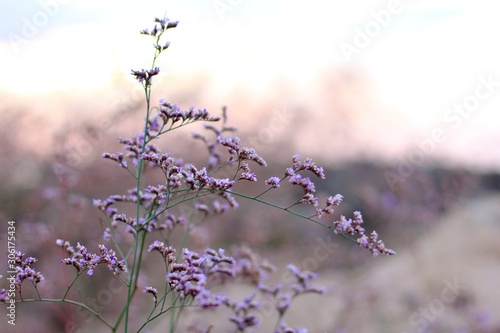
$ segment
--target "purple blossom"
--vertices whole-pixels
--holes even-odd
[[[197,295],[196,300],[199,306],[204,309],[213,308],[217,307],[224,303],[227,299],[227,297],[223,294],[214,294],[205,289],[206,290],[203,290]]]
[[[78,272],[86,270],[88,275],[93,275],[94,268],[99,264],[106,264],[109,270],[116,274],[127,271],[126,265],[124,260],[118,260],[115,251],[107,248],[107,247],[99,243],[99,248],[100,254],[93,253],[89,253],[86,247],[77,242],[76,250],[69,242],[59,239],[55,242],[59,247],[63,248],[71,257],[62,259],[61,262],[75,267]]]
[[[123,157],[130,159],[134,165],[137,165],[139,158],[142,153],[146,154],[153,153],[159,153],[159,149],[153,144],[149,143],[144,147],[145,141],[144,138],[144,133],[136,134],[130,139],[128,138],[119,138],[118,141],[124,145],[124,150],[129,152]],[[107,153],[102,156],[110,159],[114,155],[108,154]],[[145,149],[143,153],[143,148]]]
[[[150,286],[145,286],[143,290],[144,293],[149,293],[153,295],[153,300],[156,306],[157,302],[157,296],[158,294],[157,289]]]
[[[233,310],[234,314],[230,319],[236,326],[238,331],[243,332],[247,328],[254,327],[258,327],[259,323],[256,316],[250,313],[251,310],[259,308],[260,304],[256,299],[255,301],[256,293],[254,293],[244,299],[239,303],[237,302],[229,302],[229,300],[225,303],[229,308]]]
[[[217,138],[217,142],[223,146],[228,148],[229,153],[232,155],[237,155],[239,151],[241,148],[241,141],[239,137],[231,137],[223,139],[220,135]]]
[[[205,266],[209,267],[209,274],[213,274],[217,273],[229,276],[236,276],[235,266],[235,262],[234,258],[225,255],[224,249],[220,249],[216,251],[210,248],[205,248],[205,256],[206,260],[204,263]]]
[[[103,153],[102,156],[103,158],[110,159],[117,162],[120,166],[126,169],[127,169],[128,166],[126,161],[124,161],[124,155],[121,153],[113,154],[107,153]]]
[[[201,202],[196,202],[195,204],[195,208],[199,211],[203,213],[205,216],[209,214],[210,213],[210,209],[208,205],[200,203]]]
[[[232,138],[231,137],[223,139],[220,135],[217,138],[217,142],[223,146],[228,148],[228,151],[230,155],[230,161],[235,160],[244,161],[246,160],[253,161],[262,166],[268,166],[264,159],[257,154],[253,148],[246,147],[242,147],[240,138],[236,137]]]
[[[149,246],[148,250],[149,252],[158,251],[163,257],[166,263],[169,264],[174,263],[176,259],[175,256],[175,252],[176,252],[175,248],[171,246],[165,247],[164,243],[157,240],[156,240]]]
[[[230,192],[225,191],[227,192],[221,192],[220,195],[225,199],[226,199],[230,206],[230,207],[234,208],[238,208],[239,206],[238,202],[236,200],[230,193]]]
[[[241,149],[239,156],[240,160],[248,160],[253,161],[258,164],[262,166],[267,166],[267,164],[265,160],[257,154],[253,148],[249,148],[245,147]]]
[[[248,163],[242,161],[240,166],[240,170],[244,171],[240,174],[239,180],[244,180],[253,181],[253,182],[257,181],[257,177],[256,177],[255,173],[251,172],[251,170],[248,164]]]
[[[294,185],[298,185],[302,187],[305,193],[314,193],[315,191],[315,184],[311,181],[309,177],[303,177],[299,174],[295,174],[294,176],[289,177],[289,182]]]
[[[44,276],[39,272],[37,272],[34,268],[30,267],[39,260],[33,257],[28,257],[23,260],[25,254],[20,251],[16,251],[14,260],[15,260],[16,265],[15,269],[16,273],[16,285],[20,290],[22,282],[26,279],[31,280],[35,285],[39,283],[44,280]]]
[[[302,271],[292,264],[289,264],[287,267],[289,271],[293,274],[297,281],[291,285],[291,289],[294,291],[295,295],[306,293],[312,293],[325,294],[326,290],[323,288],[319,288],[311,286],[311,281],[317,277],[317,274],[309,271]]]
[[[325,214],[329,215],[334,213],[334,206],[338,206],[342,202],[343,196],[339,194],[334,195],[336,196],[330,196],[327,198],[325,207],[316,209],[316,216],[321,218],[323,214]]]
[[[284,294],[280,296],[277,300],[276,308],[280,316],[284,316],[282,315],[287,311],[291,304],[291,295],[288,293],[284,293]]]
[[[209,176],[207,171],[205,167],[199,170],[193,165],[189,165],[188,167],[183,170],[183,175],[186,179],[186,182],[192,190],[201,189],[207,189],[212,192],[221,191],[225,191],[231,188],[236,182],[227,178],[221,179]]]
[[[257,181],[257,177],[256,177],[255,173],[242,173],[239,178],[239,180],[246,180],[254,182]]]
[[[265,182],[266,184],[271,186],[273,188],[279,188],[281,179],[278,177],[269,177]]]
[[[281,284],[275,285],[277,286],[270,288],[272,287],[267,286],[262,283],[259,282],[257,286],[260,291],[266,294],[273,295],[271,296],[276,297],[278,293],[282,290],[283,290],[283,286]]]
[[[311,205],[315,207],[318,206],[318,198],[316,197],[311,193],[305,193],[302,198],[300,198],[297,202],[297,204],[307,204]]]
[[[350,219],[346,219],[346,217],[342,215],[340,216],[339,220],[333,222],[334,228],[334,232],[337,233],[348,234],[353,235],[357,234],[362,235],[364,234],[365,230],[361,225],[363,223],[363,219],[361,213],[356,211],[354,214],[354,220]]]
[[[225,211],[229,209],[229,205],[227,204],[221,204],[218,200],[214,200],[212,204],[214,209],[215,214],[221,214],[225,212]]]
[[[144,29],[139,32],[142,34],[149,35],[155,37],[160,33],[162,33],[168,29],[174,28],[178,26],[179,21],[172,21],[167,18],[155,18],[154,22],[156,23],[152,30]]]
[[[372,231],[369,238],[364,234],[359,238],[357,240],[358,245],[367,249],[371,252],[374,257],[375,257],[379,254],[394,255],[397,253],[396,252],[390,249],[386,248],[384,243],[380,240],[378,240],[378,235],[376,231]]]
[[[212,122],[219,121],[220,117],[215,116],[211,116],[206,109],[199,109],[197,110],[193,107],[186,111],[181,110],[176,104],[173,104],[163,99],[160,99],[159,106],[159,115],[162,120],[166,124],[170,121],[172,125],[180,121],[183,123],[187,121],[189,122],[198,121],[203,121]]]
[[[213,279],[217,277],[234,275],[234,259],[225,255],[224,250],[221,249],[217,251],[207,247],[203,254],[191,251],[187,249],[183,249],[183,255],[184,263],[177,263],[171,262],[169,265],[169,271],[166,277],[170,290],[175,290],[179,295],[183,299],[190,296],[197,300],[198,304],[204,308],[217,306],[222,303],[226,298],[222,295],[211,295],[210,291],[206,289],[207,279]],[[162,250],[162,243],[156,242],[149,246],[154,250]]]
[[[139,70],[131,70],[131,74],[139,81],[137,82],[144,83],[148,87],[152,85],[152,78],[158,74],[159,74],[160,70],[158,67],[157,67],[147,70],[143,69]]]
[[[318,166],[313,162],[311,158],[305,158],[307,159],[303,162],[300,161],[300,156],[299,154],[295,154],[292,158],[292,167],[291,169],[296,173],[301,171],[306,170],[310,171],[318,177],[318,178],[325,179],[325,176],[323,168]]]
[[[239,332],[244,332],[246,328],[255,327],[259,326],[259,322],[256,316],[252,314],[245,314],[239,316],[235,315],[230,318],[231,322],[235,323],[236,327]]]

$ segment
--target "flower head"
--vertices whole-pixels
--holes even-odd
[[[107,247],[99,243],[99,248],[100,254],[93,253],[89,253],[86,247],[79,243],[77,243],[76,250],[69,242],[58,239],[55,244],[62,248],[70,255],[70,257],[62,259],[61,262],[75,267],[78,272],[86,270],[88,275],[92,275],[96,266],[100,264],[106,264],[109,270],[116,274],[127,271],[126,265],[124,260],[118,260],[115,251],[107,248]]]

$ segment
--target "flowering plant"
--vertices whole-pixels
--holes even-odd
[[[288,285],[268,286],[264,284],[265,273],[274,270],[272,265],[259,259],[248,247],[236,248],[230,256],[224,249],[207,248],[197,251],[185,247],[190,233],[197,225],[191,217],[177,213],[178,208],[187,205],[203,216],[216,216],[239,206],[238,200],[249,200],[275,208],[322,226],[335,233],[352,240],[375,255],[382,254],[393,255],[394,251],[385,247],[375,231],[366,234],[361,213],[354,212],[353,218],[330,218],[343,199],[339,194],[330,196],[320,203],[312,177],[325,179],[324,169],[308,158],[303,159],[297,154],[292,157],[291,166],[285,169],[282,175],[273,176],[262,181],[262,191],[256,195],[249,195],[235,189],[236,184],[259,181],[254,169],[267,166],[266,162],[253,148],[245,146],[240,138],[226,135],[236,130],[227,125],[227,114],[224,108],[221,116],[212,116],[207,110],[191,108],[185,110],[162,98],[155,115],[151,106],[151,94],[154,78],[160,71],[156,64],[159,55],[170,46],[161,39],[167,30],[177,27],[179,22],[157,17],[153,29],[140,31],[154,39],[154,54],[151,69],[131,70],[133,75],[142,86],[146,102],[146,115],[142,131],[131,138],[119,138],[125,151],[116,153],[104,153],[102,157],[114,162],[134,179],[135,186],[126,193],[94,200],[94,205],[104,214],[103,236],[105,244],[98,244],[98,252],[93,253],[82,244],[73,245],[67,240],[57,239],[55,244],[68,254],[60,263],[74,267],[74,278],[61,298],[44,298],[38,291],[37,285],[45,279],[33,266],[38,260],[17,250],[15,254],[16,272],[15,283],[19,298],[16,302],[60,302],[74,305],[93,315],[112,331],[144,331],[163,315],[169,315],[169,332],[175,332],[179,325],[184,311],[188,308],[211,309],[226,306],[232,313],[229,321],[237,333],[259,325],[259,296],[271,299],[277,315],[275,332],[305,332],[305,329],[289,328],[284,319],[293,299],[305,293],[322,294],[326,291],[310,284],[317,274],[302,270],[291,264],[288,268],[295,281]],[[118,315],[112,320],[85,303],[71,297],[71,291],[77,280],[84,274],[92,276],[99,265],[105,265],[119,280],[126,293],[123,306]],[[208,162],[205,167],[187,163],[169,153],[163,153],[154,142],[175,130],[196,122],[203,122],[206,130],[213,136],[196,133],[192,136],[206,145],[208,152]],[[240,302],[232,300],[226,295],[214,291],[214,286],[240,279],[250,281],[257,291]],[[285,181],[300,189],[302,194],[288,205],[282,206],[263,198],[270,191],[277,191]],[[153,285],[143,283],[141,273],[147,259],[162,262],[164,273]],[[145,302],[138,290],[153,298],[146,305],[150,312],[141,318],[136,306]],[[23,298],[24,280],[29,280],[36,291],[37,298]],[[145,175],[155,172],[163,176],[163,182],[149,185]],[[310,206],[311,212],[308,216],[293,209],[300,205]],[[1,300],[10,303],[10,297],[2,289]],[[214,326],[201,330],[208,333]],[[125,209],[130,204],[134,209]]]

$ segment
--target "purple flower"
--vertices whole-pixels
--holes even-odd
[[[70,257],[62,259],[61,262],[75,267],[77,271],[87,270],[87,275],[93,275],[94,268],[99,264],[106,264],[109,270],[116,274],[127,271],[126,265],[124,260],[118,260],[115,251],[108,248],[100,243],[99,246],[100,254],[89,253],[86,247],[78,243],[75,250],[68,241],[64,241],[59,238],[55,243],[62,248],[70,255]]]
[[[262,166],[268,166],[264,159],[257,154],[253,148],[246,147],[242,147],[240,138],[236,137],[232,138],[221,139],[223,138],[219,135],[217,138],[217,142],[223,146],[228,148],[228,152],[230,153],[230,160],[236,160],[243,161],[248,160],[253,161]]]
[[[278,177],[271,177],[265,181],[266,184],[271,186],[273,188],[279,188],[281,179]]]
[[[255,299],[257,293],[254,293],[248,297],[244,298],[241,303],[235,302],[232,303],[226,300],[226,305],[234,311],[234,315],[230,319],[236,326],[238,331],[243,332],[246,328],[253,327],[258,327],[259,323],[256,316],[250,313],[251,310],[259,308],[260,304]]]
[[[245,328],[256,327],[260,324],[256,316],[252,314],[245,314],[240,316],[234,315],[234,316],[230,318],[230,321],[236,324],[237,330],[240,332],[244,332]]]
[[[214,294],[205,289],[205,290],[201,291],[196,297],[196,300],[199,306],[204,309],[213,308],[217,307],[222,304],[227,300],[226,296],[222,294]]]
[[[322,167],[318,167],[312,160],[313,159],[308,158],[303,162],[300,161],[300,156],[299,154],[295,154],[292,158],[292,166],[291,170],[295,173],[299,172],[300,171],[306,170],[310,171],[318,177],[318,178],[325,179],[325,176],[324,171]]]
[[[142,83],[144,82],[146,86],[151,86],[152,84],[152,77],[155,76],[159,73],[160,69],[156,66],[155,68],[147,70],[143,69],[139,70],[131,70],[131,74],[138,80],[138,82]]]
[[[156,306],[157,302],[157,293],[158,295],[157,289],[150,286],[146,286],[143,290],[144,293],[149,293],[153,295],[153,300]]]
[[[175,256],[175,252],[176,252],[175,248],[171,246],[165,247],[164,243],[157,240],[156,240],[149,246],[148,250],[149,252],[158,251],[163,257],[166,263],[169,264],[174,263],[176,259]]]
[[[378,240],[378,235],[376,231],[372,231],[372,232],[369,237],[363,234],[360,238],[357,239],[357,243],[362,247],[367,248],[372,254],[375,258],[378,254],[394,255],[397,253],[396,252],[392,250],[385,247],[384,243],[380,240]]]
[[[22,282],[26,279],[30,280],[34,283],[37,284],[44,280],[44,276],[39,272],[37,272],[34,268],[30,267],[39,260],[33,257],[28,257],[23,260],[25,254],[20,251],[15,251],[15,258],[16,268],[15,266],[16,274],[16,286],[20,289]]]
[[[165,124],[167,124],[169,120],[172,124],[172,125],[180,121],[181,123],[197,121],[203,121],[212,122],[219,121],[220,117],[215,116],[211,116],[206,109],[200,109],[196,110],[192,107],[186,111],[181,110],[176,104],[173,104],[163,99],[160,99],[159,110],[159,115]]]

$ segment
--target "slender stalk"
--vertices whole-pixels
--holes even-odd
[[[62,298],[62,299],[66,299],[67,295],[75,282],[76,282],[81,273],[83,273],[83,271],[81,272],[77,272],[77,274],[73,280],[68,287],[65,293]]]
[[[142,262],[142,258],[146,235],[146,230],[141,232],[137,229],[137,233],[134,238],[133,249],[133,259],[130,271],[129,285],[125,313],[125,333],[128,333],[130,306],[130,304],[137,288],[137,283]],[[149,123],[151,108],[151,83],[146,80],[143,84],[146,102],[146,114],[142,142],[141,154],[144,154],[148,143]],[[138,162],[136,178],[136,222],[140,229],[139,223],[141,216],[141,202],[140,198],[141,182],[143,175],[143,171],[144,163],[143,159],[138,156]],[[162,51],[156,50],[151,65],[151,71],[155,68],[156,59]],[[156,44],[158,44],[162,33],[160,33],[156,38]],[[139,236],[140,238],[140,247],[139,244]]]
[[[133,258],[132,265],[130,269],[130,274],[125,316],[125,333],[128,333],[129,319],[130,305],[137,286],[136,284],[139,271],[136,268],[137,262],[141,260],[140,256],[142,256],[142,248],[138,259],[139,231],[135,236],[132,248],[133,248]],[[136,196],[137,200],[136,207],[136,223],[139,224],[141,213],[141,206],[140,195],[143,164],[144,164],[143,159],[138,156],[138,163],[136,179]],[[143,141],[141,153],[145,152],[148,129],[150,109],[150,96],[151,90],[146,81],[143,83],[146,97],[146,117],[143,135]],[[144,236],[141,243],[141,248],[144,243]],[[153,65],[154,67],[154,60]]]
[[[94,316],[114,332],[115,328],[104,319],[100,314],[83,303],[82,303],[67,299],[51,299],[42,298],[38,299],[24,299],[23,302],[61,302],[71,304],[83,308],[93,315]]]
[[[287,207],[280,206],[270,202],[262,200],[258,198],[261,195],[255,196],[249,196],[242,193],[235,192],[231,191],[230,194],[236,196],[240,197],[261,203],[287,212],[295,216],[312,222],[316,224],[320,225],[329,229],[332,229],[332,226],[326,224],[321,222],[312,218],[316,215],[311,216],[307,216],[293,211],[289,209],[294,205]],[[357,241],[348,235],[344,233],[339,233],[337,234],[353,242],[357,243]]]

